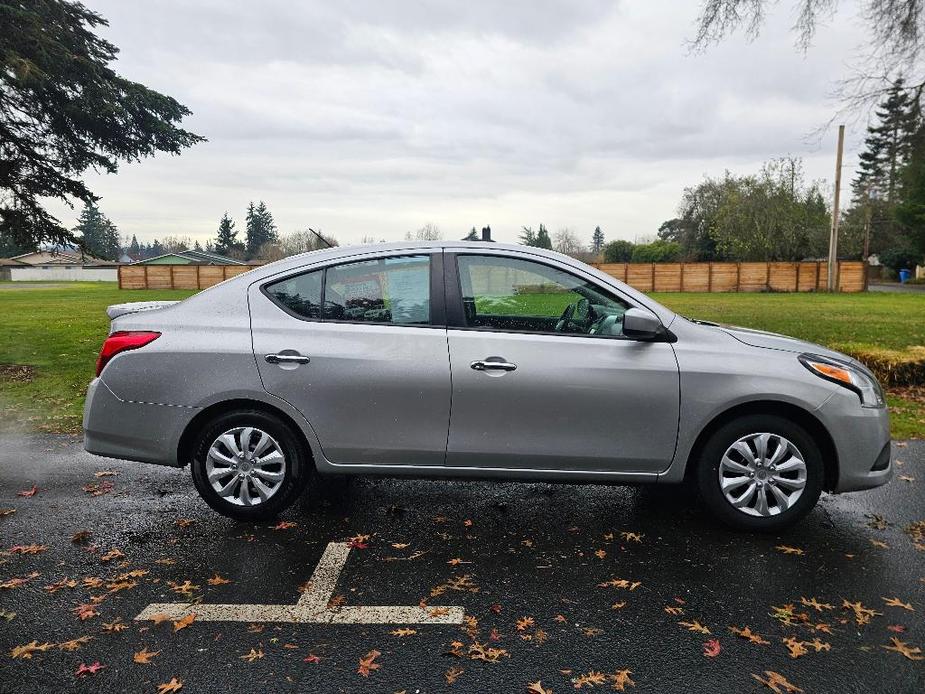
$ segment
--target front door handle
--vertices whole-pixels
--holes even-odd
[[[265,362],[272,364],[288,363],[301,364],[306,364],[310,362],[310,357],[296,354],[269,354],[265,356]]]
[[[471,362],[470,366],[473,370],[480,371],[494,370],[507,371],[513,371],[517,368],[516,364],[505,361],[498,358],[489,358],[485,360],[479,360]]]

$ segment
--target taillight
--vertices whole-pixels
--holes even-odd
[[[103,344],[96,365],[96,376],[99,376],[106,365],[114,356],[122,352],[140,348],[150,343],[159,337],[162,333],[150,331],[118,331],[111,334]]]

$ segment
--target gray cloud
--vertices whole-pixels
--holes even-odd
[[[610,238],[648,235],[673,214],[683,187],[727,169],[748,171],[767,158],[790,153],[805,156],[810,176],[831,176],[831,145],[807,146],[803,136],[829,118],[834,109],[825,96],[833,80],[842,74],[859,35],[849,17],[840,17],[806,56],[793,51],[787,12],[773,18],[762,38],[751,44],[736,38],[699,56],[685,50],[699,2],[516,1],[342,2],[182,2],[132,3],[92,0],[87,3],[111,21],[106,35],[122,49],[118,71],[177,98],[195,112],[186,125],[210,140],[178,157],[161,157],[124,167],[118,176],[89,177],[103,208],[124,232],[148,239],[173,234],[210,238],[224,210],[240,218],[249,199],[266,199],[283,231],[317,225],[350,242],[364,235],[393,238],[432,220],[452,236],[489,222],[500,238],[513,241],[521,224],[571,226],[586,238],[599,223]]]

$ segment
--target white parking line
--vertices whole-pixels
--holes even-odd
[[[458,606],[423,608],[419,606],[354,606],[328,607],[340,574],[347,560],[350,550],[349,544],[331,542],[327,547],[309,581],[308,588],[294,605],[226,604],[154,603],[144,609],[134,620],[151,620],[156,615],[164,615],[176,621],[194,613],[196,621],[271,622],[346,624],[435,624],[456,625],[462,623],[465,610]]]

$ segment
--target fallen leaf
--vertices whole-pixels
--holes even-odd
[[[392,542],[391,547],[398,550],[404,549],[410,546],[408,543],[393,543]]]
[[[906,627],[903,625],[888,625],[886,628],[890,631],[897,633],[903,633],[906,631]]]
[[[872,617],[875,616],[882,615],[882,613],[877,612],[872,609],[864,607],[860,601],[852,603],[845,599],[843,599],[843,609],[851,609],[854,613],[856,623],[860,626],[869,623]]]
[[[251,648],[248,653],[238,658],[252,663],[258,659],[264,658],[264,653],[262,649],[257,649]]]
[[[222,577],[216,573],[211,578],[207,579],[207,584],[214,586],[228,584],[232,582],[230,580]]]
[[[522,617],[516,621],[516,629],[519,631],[524,631],[528,629],[533,626],[535,622],[534,618],[530,617]]]
[[[46,551],[49,547],[46,545],[42,545],[34,543],[27,545],[14,545],[8,551],[13,554],[27,554],[34,555]]]
[[[703,645],[703,655],[706,657],[717,657],[721,651],[721,643],[715,638],[706,641]]]
[[[175,521],[175,525],[181,528],[185,528],[189,527],[195,523],[194,519],[180,518]]]
[[[37,652],[44,652],[52,648],[54,644],[48,643],[39,644],[35,639],[30,643],[14,647],[10,652],[10,656],[14,659],[31,659],[33,654]]]
[[[27,583],[40,575],[38,572],[33,572],[25,577],[17,577],[11,578],[1,583],[0,584],[0,589],[11,589],[19,587]]]
[[[664,611],[670,615],[674,616],[678,616],[684,613],[684,608],[673,606],[665,606]]]
[[[799,555],[803,555],[806,553],[803,549],[786,545],[779,545],[775,547],[775,549],[785,554]]]
[[[641,543],[644,535],[639,533],[622,531],[620,535],[623,540],[628,542],[633,541],[631,542]]]
[[[752,673],[752,677],[766,686],[777,694],[793,694],[802,693],[803,690],[791,683],[782,675],[773,671],[765,671],[764,674],[768,677],[765,679]]]
[[[625,669],[608,676],[612,684],[612,689],[618,691],[625,691],[625,686],[631,686],[635,687],[635,682],[630,677],[632,671]]]
[[[3,619],[7,621],[11,621],[15,618],[16,614],[15,612],[8,611],[0,608],[0,619]]]
[[[371,671],[379,669],[382,666],[374,661],[382,654],[376,650],[371,650],[367,655],[359,660],[358,673],[359,674],[364,677],[368,677]]]
[[[700,624],[698,620],[694,620],[693,622],[679,621],[678,624],[686,628],[690,631],[701,633],[706,635],[710,635],[711,633],[709,629],[701,624]]]
[[[88,666],[82,662],[76,671],[74,676],[81,677],[88,674],[95,674],[106,666],[101,665],[98,660],[92,664]]]
[[[771,643],[764,639],[758,634],[751,631],[750,627],[746,626],[743,628],[731,627],[728,628],[732,633],[757,645],[768,645]]]
[[[102,562],[108,562],[116,559],[125,557],[125,555],[120,549],[113,548],[108,552],[101,556],[100,558]]]
[[[878,540],[874,539],[870,539],[870,544],[878,548],[885,549],[890,549],[890,545],[885,542]]]
[[[462,668],[452,667],[443,674],[448,685],[453,685],[464,671]]]
[[[128,627],[128,625],[120,620],[122,618],[118,618],[112,622],[102,624],[104,631],[112,633],[117,633],[126,630]]]
[[[532,683],[528,683],[526,691],[530,694],[553,694],[553,690],[544,688],[540,680]]]
[[[170,621],[171,619],[169,616],[163,613],[157,613],[152,615],[150,619],[154,624],[155,626],[159,625],[164,622]]]
[[[71,543],[78,544],[83,542],[90,538],[92,534],[89,530],[81,530],[72,534],[71,539]]]
[[[899,475],[898,478],[903,481],[908,482],[914,482],[915,478],[911,476],[907,475]]]
[[[815,597],[809,600],[802,596],[800,599],[801,604],[808,607],[811,607],[817,611],[820,612],[826,609],[830,610],[835,608],[833,605],[826,603],[819,603]]]
[[[915,611],[911,604],[902,602],[898,597],[890,598],[882,597],[887,606],[899,607],[906,610],[911,611]]]
[[[176,632],[183,629],[188,627],[194,622],[195,618],[195,613],[190,613],[184,617],[179,620],[173,622],[173,631]]]
[[[403,637],[413,635],[417,633],[417,630],[412,628],[397,628],[399,629],[391,630],[390,634],[397,637]]]
[[[176,678],[172,678],[168,683],[159,684],[157,688],[157,694],[172,694],[179,691],[183,686],[182,680],[177,680]]]
[[[17,496],[22,497],[32,497],[36,495],[38,491],[38,487],[36,485],[32,485],[34,486],[30,489],[18,492],[17,491]]]
[[[84,621],[99,614],[94,605],[85,603],[80,605],[72,610],[77,617],[82,621]]]
[[[316,664],[322,661],[320,657],[312,653],[311,652],[308,656],[303,659],[303,662]]]
[[[91,640],[91,636],[83,636],[57,644],[57,649],[69,652],[75,651]]]
[[[922,649],[919,647],[910,647],[907,643],[900,640],[895,637],[890,637],[891,645],[887,646],[880,646],[886,650],[898,652],[909,660],[918,661],[925,659],[925,656],[922,655]]]
[[[150,652],[145,647],[140,651],[134,653],[133,658],[133,662],[137,664],[150,664],[152,658],[158,655],[162,651]]]
[[[604,559],[606,557],[607,553],[604,549],[599,549],[594,552],[596,557],[600,559]]]
[[[299,525],[295,522],[281,520],[274,526],[270,529],[277,530],[287,530],[298,526]]]
[[[107,481],[102,482],[85,484],[82,488],[83,491],[91,496],[96,497],[107,494],[112,491],[114,487],[113,483]]]
[[[606,677],[603,672],[591,671],[571,679],[575,689],[580,689],[586,686],[590,688],[594,687],[596,685],[603,685],[606,681]]]
[[[102,471],[98,471],[94,473],[94,476],[98,478],[116,476],[120,475],[118,471],[108,470],[104,470]]]
[[[16,509],[14,508],[3,508],[1,509],[0,510],[0,517],[6,517],[16,513]]]
[[[790,658],[798,658],[808,653],[808,651],[805,647],[802,641],[800,641],[792,637],[787,637],[782,640],[789,652],[788,654]]]

